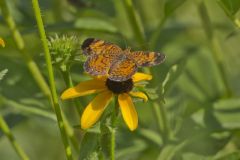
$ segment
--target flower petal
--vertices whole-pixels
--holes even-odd
[[[99,119],[107,105],[108,105],[113,95],[113,93],[109,91],[106,91],[99,94],[94,98],[92,102],[91,101],[85,109],[82,115],[81,120],[81,127],[82,129],[86,129],[90,127]]]
[[[5,43],[3,39],[0,38],[0,45],[3,47],[5,47]]]
[[[91,80],[79,83],[77,86],[70,88],[64,91],[61,96],[61,99],[66,100],[64,99],[75,98],[81,96],[82,96],[94,93],[105,90],[106,88],[105,83],[102,81],[96,79],[92,79],[94,80]]]
[[[147,102],[148,100],[148,99],[147,95],[142,92],[135,92],[131,91],[130,94],[131,96],[141,98],[145,101],[143,102]]]
[[[138,72],[136,73],[132,76],[133,82],[136,82],[146,80],[151,80],[152,79],[152,75],[147,74]]]
[[[138,124],[138,116],[133,103],[131,98],[128,94],[124,93],[118,96],[118,100],[121,110],[123,117],[124,120],[127,125],[131,131],[135,130],[137,128]]]

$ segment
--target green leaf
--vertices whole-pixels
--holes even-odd
[[[162,139],[160,135],[154,131],[149,129],[140,129],[139,132],[139,134],[145,138],[146,138],[152,142],[158,145],[159,146],[161,146],[163,144]]]
[[[14,110],[15,108],[15,111],[20,113],[24,115],[36,115],[51,119],[52,120],[56,121],[56,115],[55,117],[54,113],[49,112],[45,110],[34,107],[28,106],[27,105],[23,105],[12,100],[4,98],[5,97],[0,96],[1,100],[3,100],[3,103],[8,106],[13,108]]]
[[[80,18],[78,19],[77,19],[75,23],[74,24],[74,25],[77,29],[92,30],[107,32],[115,33],[119,31],[118,30],[113,24],[108,21],[102,19],[92,18]]]
[[[0,71],[0,81],[1,81],[8,71],[8,69],[3,69],[5,70]]]
[[[214,105],[215,112],[214,113],[215,116],[224,128],[231,129],[235,129],[240,128],[240,118],[239,120],[240,114],[240,100],[237,98],[232,98],[230,99],[226,99],[217,101]]]
[[[165,9],[164,13],[165,11],[165,16],[167,17],[171,15],[177,8],[183,4],[186,0],[168,0],[165,4]]]
[[[157,159],[158,160],[171,160],[173,158],[177,151],[181,149],[184,145],[184,143],[181,144],[181,143],[177,145],[169,145],[165,146],[159,155]]]
[[[177,79],[181,74],[184,68],[186,63],[186,59],[182,59],[184,60],[178,61],[180,62],[172,66],[166,76],[165,80],[163,82],[163,94],[165,94],[169,89],[172,85]]]
[[[155,99],[159,98],[159,96],[157,92],[158,88],[145,88],[147,87],[143,88],[143,90],[151,100],[157,100]]]
[[[141,152],[147,148],[147,144],[142,140],[134,140],[133,142],[134,144],[128,147],[124,147],[123,149],[118,149],[118,151],[116,153],[116,159],[126,159],[125,156],[127,157],[128,156],[132,157],[134,153],[136,153]]]
[[[81,143],[80,151],[79,155],[79,159],[84,160],[88,160],[92,157],[94,157],[93,153],[94,154],[95,154],[98,148],[97,146],[98,142],[98,135],[100,134],[98,134],[87,132],[84,136],[84,137]]]
[[[226,155],[221,157],[222,158],[218,158],[215,160],[239,160],[240,158],[240,152],[232,152],[234,153],[230,153]]]
[[[219,4],[225,12],[229,17],[233,17],[238,11],[240,8],[240,1],[238,0],[219,0],[218,2]]]

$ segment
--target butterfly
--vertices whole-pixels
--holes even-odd
[[[166,56],[163,53],[144,51],[132,51],[128,48],[123,50],[118,46],[112,43],[106,42],[103,40],[92,38],[88,38],[83,42],[81,47],[83,51],[83,54],[87,56],[87,60],[84,64],[84,70],[91,75],[95,76],[102,75],[107,75],[109,80],[116,81],[125,81],[131,78],[137,71],[139,67],[147,67],[157,65],[164,62]]]

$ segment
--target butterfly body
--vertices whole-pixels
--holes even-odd
[[[92,38],[88,38],[83,42],[82,47],[83,52],[88,58],[84,65],[84,70],[91,75],[95,76],[102,75],[108,75],[109,80],[118,81],[125,81],[131,78],[133,74],[137,72],[138,67],[153,66],[162,63],[165,59],[165,55],[161,53],[154,52],[140,51],[131,52],[129,48],[123,50],[118,46],[114,44],[106,42],[105,41]]]

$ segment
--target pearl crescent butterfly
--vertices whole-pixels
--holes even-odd
[[[87,56],[88,58],[84,64],[84,70],[91,75],[95,76],[102,75],[108,75],[109,80],[118,81],[125,81],[131,78],[137,71],[138,67],[147,67],[157,65],[165,61],[165,55],[161,53],[156,52],[142,51],[130,51],[129,47],[128,49],[123,50],[118,46],[114,44],[97,39],[92,38],[88,38],[83,42],[82,46],[83,54]]]

